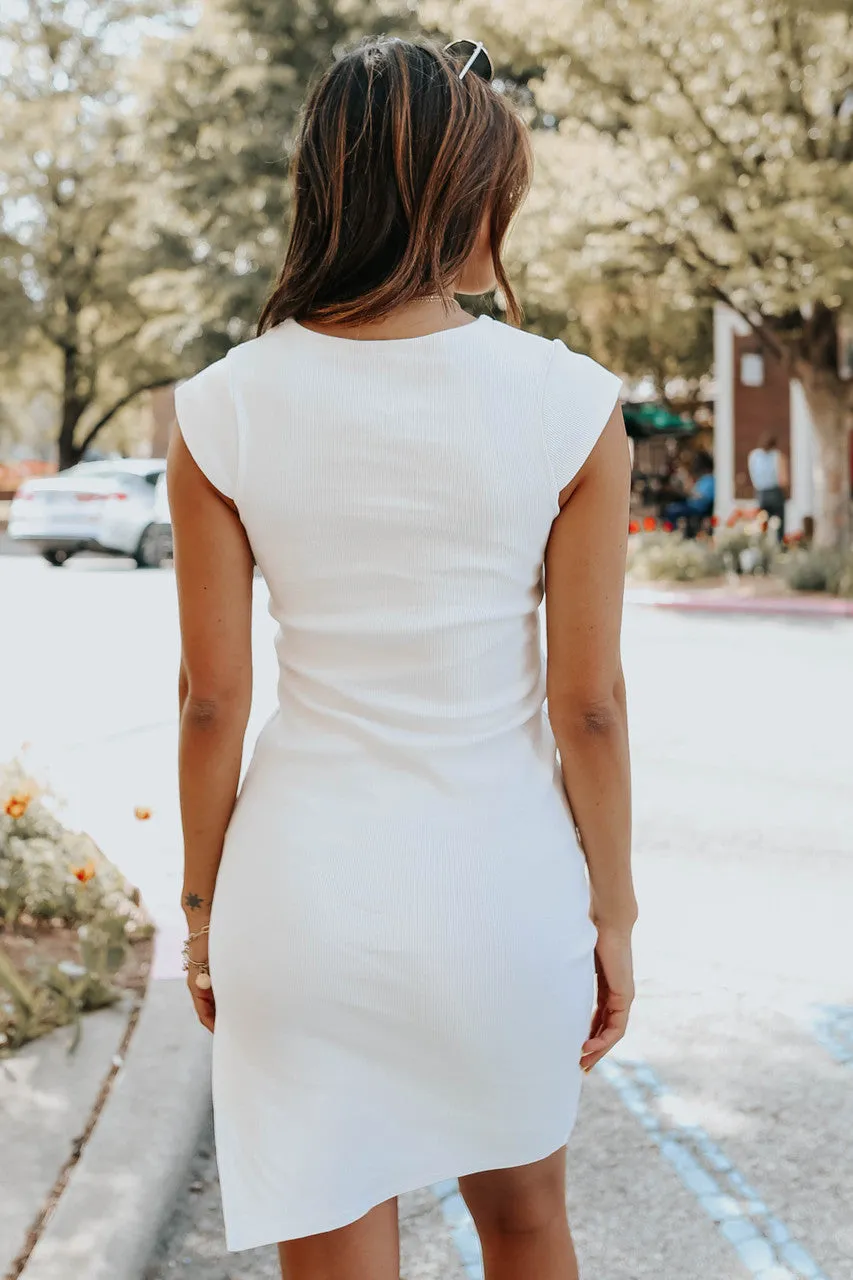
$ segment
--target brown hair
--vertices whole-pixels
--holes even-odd
[[[342,323],[364,323],[381,318],[398,305],[432,294],[450,298],[450,286],[470,255],[486,214],[497,282],[505,298],[507,318],[516,325],[522,313],[501,261],[501,247],[513,216],[528,190],[532,166],[527,130],[507,100],[471,71],[460,81],[458,65],[436,47],[392,38],[369,39],[345,53],[327,70],[309,96],[291,168],[294,191],[292,228],[284,266],[259,319],[260,334],[291,317]]]

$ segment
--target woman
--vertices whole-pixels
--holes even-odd
[[[755,493],[755,499],[760,509],[778,520],[777,536],[780,541],[784,538],[785,512],[785,491],[789,484],[788,463],[786,456],[779,450],[776,438],[772,433],[764,433],[757,447],[748,454],[748,471]]]
[[[580,1077],[622,1037],[632,997],[631,934],[636,912],[629,865],[629,765],[619,638],[630,476],[616,377],[561,345],[462,310],[453,297],[501,288],[511,322],[519,311],[500,258],[504,236],[529,184],[530,154],[523,126],[490,84],[486,51],[464,42],[445,51],[386,38],[361,45],[335,61],[309,98],[294,163],[294,221],[285,263],[256,338],[180,387],[169,468],[182,632],[180,761],[190,990],[201,1021],[213,1031],[217,1151],[230,1249],[277,1241],[287,1280],[393,1280],[398,1277],[396,1194],[457,1176],[481,1237],[488,1280],[561,1280],[578,1275],[564,1208],[564,1145],[575,1120]],[[251,689],[251,603],[254,560],[265,577],[278,630],[279,709],[264,729],[235,806]],[[547,721],[538,624],[543,581],[548,605]]]
[[[684,499],[669,503],[663,510],[664,519],[673,524],[684,522],[690,534],[695,534],[699,529],[703,520],[710,519],[714,512],[715,492],[714,461],[711,455],[701,449],[691,460],[688,469],[688,475],[692,483],[689,495]]]

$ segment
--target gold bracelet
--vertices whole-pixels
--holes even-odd
[[[190,943],[203,936],[209,934],[209,925],[205,925],[200,931],[190,933],[183,945],[182,950],[183,970],[188,973],[191,967],[198,970],[195,979],[195,986],[202,990],[209,990],[213,984],[210,975],[209,965],[208,961],[195,961],[189,956]]]

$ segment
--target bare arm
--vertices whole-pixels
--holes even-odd
[[[246,534],[232,504],[211,486],[194,461],[178,431],[170,446],[168,466],[169,497],[173,524],[181,635],[179,778],[185,861],[182,901],[191,933],[200,929],[209,918],[225,833],[236,801],[252,688],[251,624],[253,560]]]
[[[564,781],[589,868],[592,896],[592,913],[595,924],[630,931],[637,913],[630,868],[630,775],[625,688],[619,652],[630,489],[630,463],[621,411],[617,408],[573,485],[561,495],[562,508],[555,522],[546,552],[546,578],[549,714],[560,754]]]
[[[589,1036],[582,1048],[581,1065],[588,1072],[624,1035],[634,994],[631,936],[637,913],[630,863],[631,828],[630,773],[625,689],[620,656],[620,637],[630,495],[630,461],[621,409],[616,409],[579,475],[561,495],[561,510],[554,523],[546,552],[545,574],[548,651],[547,671],[549,714],[560,755],[564,784],[579,832],[590,876],[592,918],[598,932],[595,956],[597,999]]]

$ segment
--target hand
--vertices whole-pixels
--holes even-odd
[[[196,1012],[200,1021],[210,1032],[214,1032],[215,1014],[215,1000],[212,988],[204,989],[197,986],[196,979],[201,970],[191,964],[187,974],[187,983]],[[201,936],[194,939],[189,946],[189,957],[193,962],[208,962],[208,933]],[[196,933],[202,926],[198,922],[189,927],[191,932]]]
[[[633,961],[630,932],[619,932],[600,927],[595,952],[595,965],[597,984],[597,999],[589,1037],[582,1047],[581,1066],[588,1073],[624,1036],[627,1026],[629,1013],[634,997]]]

